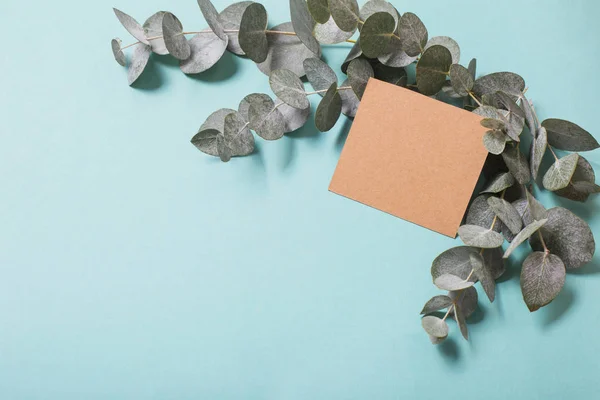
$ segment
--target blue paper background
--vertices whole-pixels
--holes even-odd
[[[527,249],[517,252],[508,279],[500,284],[494,305],[482,298],[481,309],[470,325],[472,340],[464,343],[452,323],[452,341],[441,347],[431,346],[417,315],[427,298],[438,293],[431,283],[428,267],[437,253],[460,243],[335,195],[326,191],[349,125],[343,118],[330,133],[317,133],[312,124],[274,144],[258,140],[257,154],[224,164],[197,151],[188,141],[210,112],[222,107],[234,107],[250,92],[269,92],[268,80],[250,61],[227,55],[213,70],[194,78],[184,76],[169,57],[155,57],[140,89],[128,88],[125,73],[112,59],[109,42],[115,35],[132,42],[111,11],[113,5],[142,20],[161,8],[175,12],[191,31],[205,26],[195,0],[32,1],[3,0],[0,5],[0,22],[4,30],[0,70],[1,181],[0,220],[0,399],[440,399],[586,399],[598,397],[600,306],[600,261],[568,276],[565,290],[552,305],[532,315],[522,302],[517,268]],[[461,44],[463,64],[476,55],[480,74],[505,70],[521,73],[542,118],[555,117],[573,120],[599,136],[597,91],[600,86],[599,3],[595,1],[526,0],[471,1],[393,1],[400,11],[415,11],[429,27],[430,35],[450,35]],[[599,198],[583,206],[542,195],[545,204],[565,204],[591,223],[595,235],[600,238]],[[287,1],[265,0],[272,24],[289,20]],[[339,66],[350,46],[325,46],[325,58]],[[600,165],[599,151],[585,155],[597,169]],[[216,0],[218,10],[230,1]]]

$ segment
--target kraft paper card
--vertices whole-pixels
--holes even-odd
[[[448,236],[455,237],[472,195],[488,153],[483,145],[482,138],[486,129],[480,125],[481,117],[475,114],[398,86],[371,79],[368,84],[330,185],[330,191]]]

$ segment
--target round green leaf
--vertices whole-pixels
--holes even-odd
[[[300,41],[312,52],[317,55],[321,55],[321,49],[319,44],[313,35],[313,30],[316,23],[309,12],[307,4],[305,0],[290,0],[290,12],[293,29]]]
[[[266,140],[276,140],[284,136],[285,123],[283,117],[273,101],[270,97],[255,97],[250,99],[249,108],[249,127],[253,130],[262,138]]]
[[[231,151],[231,156],[242,156],[250,154],[253,152],[255,144],[254,137],[248,128],[248,122],[237,112],[235,111],[225,116],[224,123],[224,135],[227,146]]]
[[[200,150],[207,154],[214,156],[219,156],[217,145],[217,134],[224,134],[225,130],[225,120],[228,115],[235,114],[235,121],[230,121],[230,124],[234,122],[245,124],[246,122],[242,115],[231,109],[224,108],[216,111],[210,115],[202,125],[197,133],[191,140],[194,145]],[[249,155],[254,149],[254,137],[246,127],[236,136],[228,132],[231,140],[234,143],[230,146],[237,151],[231,155]]]
[[[499,193],[512,186],[515,184],[515,180],[511,173],[507,172],[506,173],[502,173],[495,177],[491,182],[481,193]]]
[[[350,85],[357,96],[361,100],[365,90],[368,82],[370,78],[374,77],[374,72],[372,67],[370,63],[364,59],[356,59],[351,62],[348,67],[348,78]]]
[[[220,19],[219,18],[219,14],[210,0],[197,0],[200,10],[213,32],[223,41],[227,40],[227,36],[224,32],[224,29]]]
[[[371,0],[367,2],[360,8],[359,15],[362,21],[366,21],[369,17],[376,13],[380,12],[384,12],[390,15],[394,18],[394,31],[397,28],[399,21],[400,16],[398,12],[392,4],[385,0]]]
[[[219,156],[218,148],[217,143],[217,137],[222,134],[219,130],[211,128],[206,129],[202,129],[191,139],[191,143],[197,148],[201,151],[207,154],[214,156]]]
[[[588,199],[590,194],[597,192],[595,182],[595,173],[592,166],[590,164],[584,157],[580,156],[578,158],[577,166],[569,184],[566,188],[561,189],[554,192],[557,195],[575,201],[584,202]],[[589,186],[587,190],[581,186],[586,184]],[[593,188],[590,192],[589,188]]]
[[[328,64],[319,59],[313,57],[305,60],[303,65],[309,82],[315,91],[327,90],[333,83],[337,83],[338,77]],[[323,96],[324,96],[324,93],[318,93]]]
[[[434,283],[439,289],[451,291],[457,290],[461,290],[465,289],[474,285],[474,282],[464,280],[457,276],[450,274],[443,274],[434,280]]]
[[[130,86],[140,77],[144,70],[147,64],[150,57],[152,51],[150,46],[141,44],[136,47],[131,60],[128,71],[128,81]]]
[[[543,185],[547,190],[554,191],[567,187],[570,183],[576,169],[579,155],[577,153],[573,153],[555,161],[555,162],[546,173],[543,179]]]
[[[450,68],[450,78],[453,89],[461,96],[468,96],[474,85],[474,81],[468,69],[458,64],[453,64]],[[500,129],[493,127],[487,126],[488,128],[493,129]]]
[[[153,52],[160,55],[164,55],[168,54],[168,50],[167,50],[163,36],[162,25],[163,17],[167,12],[163,11],[159,11],[147,19],[144,24],[143,27],[145,35],[147,38]]]
[[[370,58],[376,58],[385,52],[394,34],[395,26],[395,21],[392,15],[391,15],[386,12],[379,12],[372,15],[365,21],[360,34],[360,42],[363,53]]]
[[[183,34],[183,28],[179,19],[171,13],[166,13],[163,17],[162,24],[163,36],[167,49],[172,56],[180,60],[185,60],[189,58],[191,54],[190,44],[188,42],[186,38]]]
[[[228,39],[227,49],[232,53],[243,56],[245,53],[240,46],[239,41],[239,30],[243,14],[248,6],[252,4],[252,1],[242,1],[231,5],[224,9],[218,16],[218,18]]]
[[[438,338],[444,338],[448,336],[449,329],[447,323],[443,320],[437,317],[433,316],[425,316],[422,320],[422,326],[427,333],[431,336]]]
[[[324,24],[329,20],[331,15],[329,9],[328,0],[307,0],[308,9],[313,18],[317,23]]]
[[[302,82],[298,76],[291,71],[284,69],[273,70],[270,76],[269,80],[271,88],[278,98],[279,98],[287,104],[298,109],[305,109],[310,105]]]
[[[439,295],[433,297],[426,303],[421,312],[422,315],[428,314],[448,308],[452,305],[452,299],[445,295]]]
[[[221,40],[217,35],[212,32],[208,32],[195,35],[189,42],[191,53],[190,57],[186,60],[180,62],[180,69],[186,74],[197,74],[206,71],[217,63],[223,55],[228,45],[228,40],[227,35],[225,40]]]
[[[519,75],[509,72],[499,72],[483,76],[475,81],[473,89],[474,93],[479,97],[482,97],[487,94],[492,94],[501,91],[510,95],[516,98],[521,95],[525,87],[525,82]]]
[[[383,64],[390,67],[405,67],[411,65],[417,58],[417,56],[408,56],[404,50],[403,50],[401,41],[394,38],[389,42],[387,47],[383,53],[379,55],[378,60]]]
[[[345,32],[354,32],[360,19],[359,14],[359,7],[356,0],[329,0],[329,9],[332,17],[338,27]]]
[[[122,66],[126,66],[126,58],[124,53],[121,48],[122,41],[120,39],[116,38],[111,40],[111,46],[113,54],[113,55],[116,61]]]
[[[533,312],[550,303],[560,292],[564,286],[566,275],[566,270],[563,261],[557,256],[553,254],[547,254],[543,252],[534,252],[527,257],[524,262],[521,273],[521,287],[524,300],[530,311]]]
[[[548,221],[540,231],[548,248],[552,254],[559,256],[563,261],[567,269],[576,269],[588,263],[592,260],[596,248],[593,234],[588,224],[570,211],[561,207],[558,207],[548,210]],[[543,247],[537,234],[531,238],[530,244],[535,251],[543,251]]]
[[[491,229],[482,227],[477,225],[462,225],[458,230],[458,234],[464,243],[469,246],[483,248],[496,248],[502,246],[504,239],[501,234]]]
[[[417,15],[409,12],[403,14],[399,22],[399,37],[401,38],[402,48],[409,56],[416,56],[424,51],[426,45],[428,40],[428,33],[426,27]],[[448,66],[453,63],[450,55],[450,62]]]
[[[304,45],[297,36],[277,34],[268,34],[268,40],[269,50],[266,58],[264,62],[257,64],[259,70],[266,75],[270,75],[273,70],[280,69],[287,69],[293,72],[300,77],[304,76],[305,72],[303,66],[304,60],[315,57],[315,54]],[[293,30],[292,24],[288,22],[271,28],[272,31],[289,31]],[[316,57],[319,58],[321,54],[317,54]]]
[[[505,149],[508,138],[501,130],[490,130],[485,133],[483,137],[483,143],[485,147],[489,153],[497,155],[501,154]]]
[[[261,63],[266,60],[269,49],[266,32],[268,22],[268,18],[266,10],[260,3],[253,3],[245,9],[240,23],[239,36],[239,40],[240,46],[247,56],[256,63]]]
[[[340,29],[336,24],[332,17],[328,21],[323,24],[320,23],[316,25],[313,32],[316,39],[319,43],[326,44],[336,44],[344,42],[353,36],[354,31],[347,32]]]
[[[446,80],[446,76],[452,64],[452,59],[449,50],[442,46],[436,45],[426,50],[421,57],[416,68],[417,72],[416,77],[418,90],[423,94],[430,96],[439,92],[442,88]]]
[[[118,19],[126,30],[135,38],[142,43],[148,45],[150,44],[146,37],[143,27],[132,17],[125,13],[113,7],[113,10]]]
[[[548,119],[542,122],[542,126],[547,129],[548,137],[548,142],[550,145],[559,149],[570,151],[587,151],[596,149],[600,147],[600,145],[591,134],[579,126],[569,121],[558,119]]]
[[[342,108],[342,100],[338,92],[337,83],[334,82],[330,87],[317,108],[315,116],[315,123],[318,130],[322,132],[329,131],[336,123],[340,116]]]
[[[431,270],[431,274],[433,280],[444,274],[450,274],[455,275],[464,280],[469,276],[472,269],[470,255],[474,253],[478,254],[479,250],[471,247],[463,246],[459,246],[446,250],[433,260]],[[470,281],[476,281],[473,277]]]
[[[460,61],[460,48],[457,42],[451,38],[446,36],[438,36],[430,38],[425,47],[425,50],[435,45],[440,45],[447,48],[450,52],[452,56],[452,63],[457,65]]]

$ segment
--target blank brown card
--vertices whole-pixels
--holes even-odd
[[[394,85],[371,79],[368,84],[330,185],[330,191],[451,237],[455,237],[475,187],[487,155],[481,139],[486,130],[480,125],[481,117],[459,108]]]

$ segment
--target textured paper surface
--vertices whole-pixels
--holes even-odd
[[[455,237],[467,207],[488,153],[483,145],[482,138],[486,129],[480,125],[481,116],[403,88],[371,78],[368,84],[330,185],[331,191],[448,236]]]

